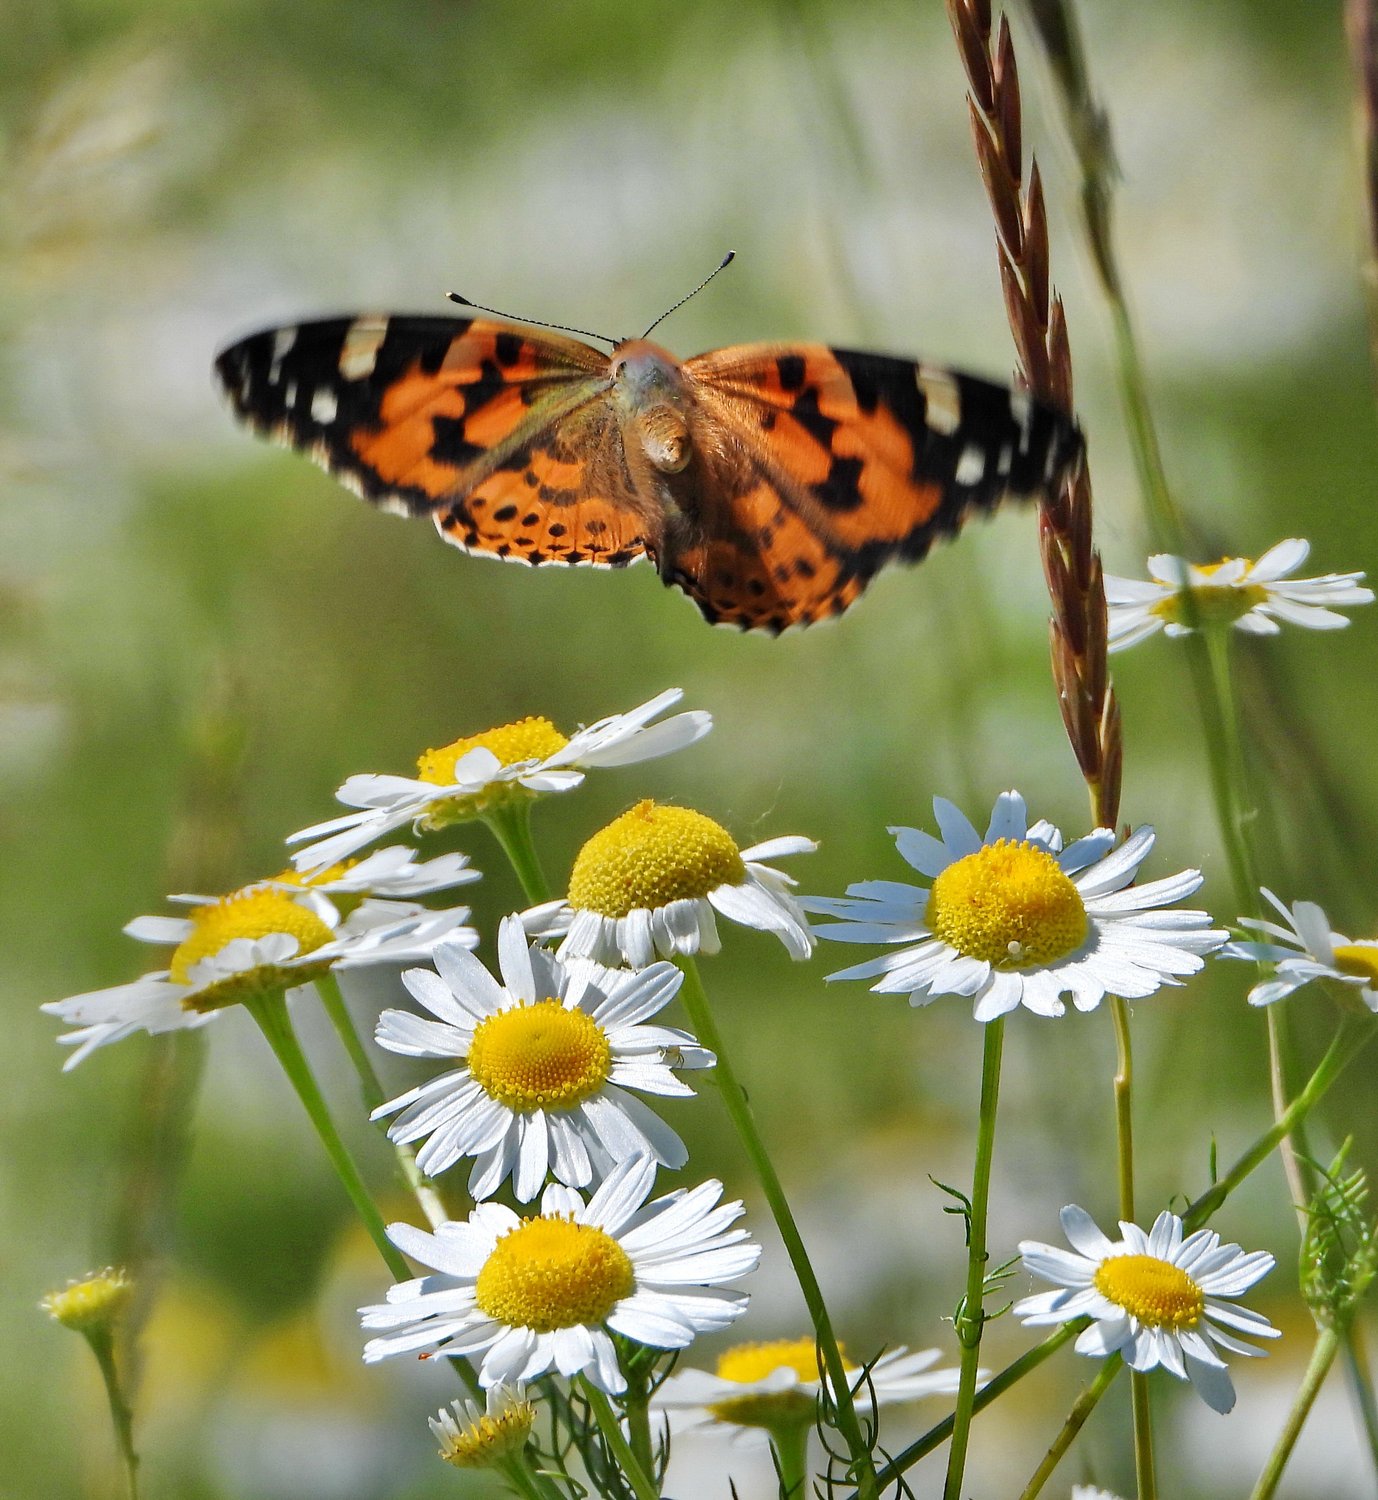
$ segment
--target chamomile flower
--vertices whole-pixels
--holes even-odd
[[[1199,889],[1203,876],[1194,869],[1130,888],[1155,841],[1152,827],[1140,827],[1116,849],[1113,830],[1099,829],[1064,848],[1061,832],[1045,821],[1029,827],[1024,799],[1013,790],[998,797],[984,838],[950,801],[933,798],[940,838],[911,828],[892,828],[901,857],[933,882],[928,889],[886,880],[852,884],[845,899],[807,898],[801,903],[807,910],[841,919],[815,929],[821,937],[847,942],[905,944],[899,950],[827,976],[831,979],[875,979],[874,992],[907,994],[917,1007],[944,993],[973,997],[976,1020],[987,1022],[1022,1005],[1040,1016],[1061,1016],[1066,993],[1080,1011],[1093,1010],[1106,994],[1140,999],[1203,968],[1203,957],[1226,941],[1205,912],[1167,907]]]
[[[655,724],[650,721],[681,700],[682,690],[670,689],[625,714],[611,716],[565,736],[546,718],[530,717],[427,750],[419,757],[417,778],[369,774],[350,776],[337,791],[336,799],[357,810],[292,834],[287,843],[307,843],[292,856],[297,869],[312,870],[335,863],[376,839],[409,824],[428,831],[484,815],[541,793],[570,791],[580,784],[587,769],[623,766],[663,756],[693,744],[712,729],[711,715],[701,711],[682,712]]]
[[[472,1400],[454,1401],[427,1422],[439,1445],[439,1457],[454,1467],[466,1469],[492,1467],[522,1450],[535,1422],[536,1408],[526,1399],[524,1385],[497,1384],[486,1392],[486,1410]]]
[[[1120,1498],[1109,1491],[1098,1487],[1081,1485],[1074,1485],[1071,1494],[1071,1500],[1120,1500]]]
[[[826,1380],[813,1335],[798,1338],[737,1345],[719,1355],[714,1373],[696,1369],[678,1369],[653,1393],[653,1407],[683,1414],[686,1431],[703,1424],[775,1430],[795,1426],[811,1427],[816,1422],[819,1396]],[[865,1370],[844,1359],[855,1402],[863,1409],[957,1391],[959,1370],[930,1368],[941,1358],[937,1348],[911,1353],[901,1346],[880,1356]]]
[[[1030,1240],[1018,1245],[1026,1269],[1059,1285],[1059,1289],[1025,1298],[1012,1311],[1029,1326],[1049,1326],[1088,1317],[1093,1320],[1075,1340],[1079,1353],[1103,1358],[1119,1351],[1130,1368],[1144,1373],[1160,1365],[1179,1378],[1188,1379],[1208,1406],[1222,1414],[1232,1410],[1236,1395],[1220,1350],[1255,1357],[1265,1352],[1234,1337],[1275,1338],[1281,1332],[1260,1315],[1235,1304],[1235,1300],[1273,1268],[1274,1256],[1265,1252],[1244,1253],[1237,1244],[1221,1244],[1218,1234],[1204,1228],[1184,1238],[1182,1219],[1168,1212],[1160,1213],[1149,1233],[1130,1223],[1120,1222],[1121,1240],[1111,1241],[1084,1210],[1069,1204],[1059,1217],[1073,1252]]]
[[[530,909],[522,915],[528,932],[537,937],[562,936],[559,953],[562,960],[581,957],[612,965],[646,966],[657,955],[717,953],[721,947],[714,912],[744,925],[776,934],[794,959],[806,958],[813,948],[806,917],[791,892],[795,880],[761,861],[816,850],[817,844],[805,838],[786,835],[741,850],[722,826],[698,811],[643,800],[591,837],[580,850],[572,869],[567,898]]]
[[[1289,908],[1271,891],[1262,887],[1262,895],[1278,911],[1285,925],[1244,917],[1240,924],[1276,940],[1271,942],[1235,941],[1225,946],[1222,956],[1277,964],[1274,978],[1255,985],[1248,994],[1249,1004],[1257,1006],[1269,1005],[1315,979],[1327,979],[1359,990],[1358,997],[1370,1011],[1378,1011],[1378,940],[1353,940],[1331,929],[1325,911],[1313,902],[1298,901]]]
[[[671,1096],[693,1095],[675,1076],[675,1069],[709,1067],[716,1059],[683,1030],[644,1024],[675,997],[684,975],[671,964],[658,962],[641,971],[612,971],[584,961],[566,965],[543,949],[529,949],[519,916],[505,919],[499,931],[500,985],[465,948],[442,946],[432,955],[439,974],[418,968],[402,976],[407,988],[435,1020],[396,1010],[383,1011],[376,1030],[379,1045],[394,1052],[462,1064],[378,1107],[373,1119],[396,1115],[388,1135],[398,1143],[426,1139],[416,1156],[421,1171],[434,1178],[464,1156],[474,1157],[468,1190],[475,1199],[488,1199],[510,1174],[517,1199],[528,1202],[541,1190],[549,1171],[568,1186],[583,1187],[629,1156],[645,1155],[670,1168],[683,1167],[688,1154],[680,1137],[628,1090]]]
[[[1168,553],[1148,558],[1150,582],[1107,575],[1104,580],[1108,611],[1108,649],[1122,650],[1161,630],[1170,637],[1186,634],[1196,627],[1233,627],[1250,634],[1277,634],[1281,622],[1313,629],[1336,629],[1348,625],[1348,619],[1327,606],[1372,603],[1374,592],[1363,585],[1364,571],[1290,580],[1309,554],[1310,543],[1295,537],[1276,544],[1255,561],[1235,557],[1200,566]]]
[[[184,917],[144,916],[132,920],[123,930],[136,940],[174,948],[167,966],[135,981],[45,1004],[40,1008],[76,1028],[57,1039],[75,1050],[64,1066],[69,1070],[94,1050],[142,1030],[154,1034],[204,1025],[221,1009],[260,995],[306,985],[327,972],[376,964],[404,965],[428,960],[437,943],[474,947],[478,936],[467,924],[469,907],[432,910],[413,902],[352,896],[347,916],[321,890],[270,881],[253,883],[221,898],[181,898],[199,902]],[[450,866],[459,880],[472,878],[469,871]]]
[[[403,1223],[389,1226],[388,1236],[399,1249],[434,1273],[389,1287],[387,1303],[360,1309],[363,1328],[379,1332],[363,1350],[366,1363],[430,1350],[449,1357],[482,1357],[478,1377],[484,1387],[533,1379],[551,1370],[570,1378],[581,1373],[610,1395],[626,1389],[611,1334],[664,1350],[686,1347],[698,1334],[727,1328],[746,1308],[745,1294],[715,1290],[755,1268],[761,1248],[731,1226],[744,1212],[741,1202],[721,1204],[722,1184],[712,1179],[691,1190],[678,1189],[647,1204],[657,1168],[648,1158],[636,1157],[619,1164],[587,1202],[574,1190],[552,1183],[544,1190],[540,1214],[525,1218],[494,1202],[477,1204],[467,1220],[442,1223],[433,1234]]]

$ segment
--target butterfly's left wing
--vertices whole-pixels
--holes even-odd
[[[819,345],[746,345],[715,351],[686,361],[683,369],[696,406],[695,447],[702,465],[700,515],[672,553],[661,558],[662,571],[691,595],[709,620],[776,631],[843,612],[886,561],[919,561],[937,537],[955,532],[970,512],[992,510],[1004,497],[1030,498],[1043,491],[1081,453],[1081,433],[1069,419],[1018,391],[933,366]]]
[[[656,507],[635,491],[622,463],[620,436],[607,397],[610,384],[608,356],[579,341],[486,319],[384,314],[322,319],[258,332],[220,353],[216,372],[239,418],[272,441],[301,450],[358,494],[387,510],[430,517],[446,540],[470,552],[532,563],[588,563],[619,566],[655,549],[662,518]]]

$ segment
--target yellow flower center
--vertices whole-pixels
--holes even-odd
[[[653,910],[680,899],[702,898],[722,884],[739,883],[745,878],[745,866],[737,846],[725,829],[701,813],[682,807],[660,805],[646,799],[589,838],[578,854],[569,880],[569,903],[577,909],[594,911],[606,917],[620,918],[637,909]]]
[[[932,933],[963,954],[1009,970],[1048,964],[1080,947],[1088,932],[1088,917],[1079,892],[1051,854],[1029,842],[1000,839],[952,863],[936,877],[929,895],[924,918]]]
[[[601,1325],[619,1301],[636,1290],[632,1261],[615,1239],[596,1227],[574,1223],[569,1217],[530,1217],[500,1239],[480,1271],[476,1283],[476,1304],[482,1312],[499,1323],[544,1332],[580,1325]]]
[[[304,872],[290,867],[270,877],[267,883],[305,888],[319,887],[340,879],[360,861],[356,859],[348,859],[318,870]]]
[[[801,1381],[818,1382],[823,1378],[815,1341],[812,1337],[751,1343],[734,1346],[719,1356],[715,1371],[720,1379],[745,1384],[756,1384],[782,1368],[792,1369]],[[812,1424],[816,1410],[816,1397],[814,1393],[795,1388],[769,1393],[755,1393],[724,1399],[708,1407],[715,1420],[738,1425],[770,1428]],[[849,1372],[856,1368],[847,1361],[844,1353],[844,1365]]]
[[[497,1415],[480,1414],[464,1428],[442,1435],[439,1455],[445,1462],[457,1468],[478,1468],[494,1466],[503,1459],[518,1452],[525,1443],[535,1421],[536,1409],[529,1401],[515,1401]]]
[[[598,1093],[609,1077],[612,1059],[610,1044],[602,1028],[584,1011],[567,1009],[557,1000],[547,999],[487,1016],[475,1029],[467,1059],[471,1075],[490,1096],[514,1112],[571,1108]]]
[[[199,962],[220,952],[229,942],[241,938],[255,939],[282,932],[298,939],[297,955],[305,955],[331,941],[332,931],[320,917],[285,892],[263,885],[244,888],[215,902],[194,909],[189,916],[194,928],[175,950],[169,964],[170,977],[178,983],[191,984],[190,970]],[[288,972],[276,966],[262,966],[206,986],[186,1002],[199,1010],[217,1008],[286,985]],[[296,966],[290,972],[291,981],[304,984],[312,975],[305,969]]]
[[[455,765],[464,755],[477,748],[489,749],[503,766],[508,766],[530,760],[542,760],[565,746],[569,741],[545,717],[528,717],[521,720],[457,740],[445,746],[425,751],[418,759],[418,776],[422,781],[441,786],[453,784]]]
[[[1333,950],[1335,965],[1342,973],[1363,978],[1372,986],[1378,985],[1378,943],[1352,943],[1335,946]]]
[[[109,1326],[124,1308],[132,1294],[133,1284],[123,1269],[107,1268],[69,1284],[61,1290],[48,1293],[40,1304],[55,1320],[76,1331],[85,1332]]]
[[[1105,1259],[1092,1277],[1095,1289],[1148,1328],[1194,1329],[1200,1321],[1204,1310],[1204,1294],[1198,1284],[1181,1269],[1155,1256],[1128,1254]]]
[[[1242,581],[1234,584],[1202,584],[1186,586],[1154,603],[1150,611],[1168,622],[1191,627],[1230,626],[1268,598],[1267,589],[1262,585]],[[1224,558],[1216,563],[1201,565],[1196,570],[1208,580],[1236,559]],[[1253,565],[1252,560],[1246,560],[1245,581]]]
[[[567,745],[568,741],[545,717],[528,717],[424,752],[418,759],[418,778],[437,787],[454,784],[456,762],[473,749],[484,748],[492,752],[503,767],[546,758]],[[497,782],[478,792],[432,804],[422,822],[425,828],[432,830],[477,817],[497,808],[530,799],[534,794],[516,782]]]

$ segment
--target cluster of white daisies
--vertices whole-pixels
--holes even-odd
[[[467,1160],[472,1213],[426,1230],[395,1223],[388,1237],[426,1272],[361,1311],[367,1362],[417,1353],[473,1360],[489,1406],[455,1405],[431,1424],[451,1463],[489,1462],[524,1442],[534,1414],[524,1386],[543,1375],[581,1376],[614,1396],[627,1388],[616,1338],[671,1351],[735,1322],[747,1300],[730,1287],[761,1257],[716,1179],[653,1197],[658,1170],[684,1167],[686,1146],[646,1100],[692,1095],[682,1076],[716,1063],[691,1033],[662,1022],[685,977],[677,961],[718,951],[717,917],[776,935],[792,958],[808,958],[816,937],[884,947],[885,953],[834,974],[923,1005],[944,994],[969,998],[981,1023],[1022,1007],[1045,1018],[1094,1009],[1108,995],[1140,1000],[1199,971],[1213,952],[1277,965],[1249,1000],[1266,1005],[1316,977],[1337,980],[1378,1011],[1378,944],[1342,938],[1310,902],[1287,907],[1265,891],[1283,922],[1248,922],[1269,941],[1230,943],[1205,912],[1180,906],[1203,882],[1195,869],[1134,885],[1156,837],[1146,825],[1122,840],[1105,828],[1069,843],[1012,791],[998,797],[983,833],[949,801],[933,799],[936,832],[893,828],[899,853],[927,882],[862,881],[840,899],[800,899],[773,860],[814,850],[812,840],[784,836],[742,850],[720,824],[693,810],[642,801],[592,837],[575,860],[565,897],[502,920],[494,973],[480,959],[467,907],[434,908],[418,900],[480,878],[459,853],[422,861],[411,847],[365,848],[406,827],[418,834],[476,817],[503,820],[539,794],[574,789],[591,769],[635,764],[694,744],[712,725],[701,711],[662,716],[682,695],[673,690],[566,737],[544,719],[527,719],[422,754],[417,777],[352,776],[337,793],[350,812],[293,836],[292,868],[221,897],[174,896],[184,915],[137,918],[126,930],[136,939],[172,948],[167,967],[132,982],[44,1006],[69,1025],[70,1065],[126,1035],[203,1025],[231,1006],[368,964],[401,968],[416,1009],[383,1011],[375,1038],[386,1051],[444,1066],[374,1112],[432,1179]],[[1236,1302],[1274,1263],[1164,1212],[1147,1232],[1127,1222],[1111,1240],[1078,1207],[1061,1214],[1071,1252],[1029,1240],[1019,1246],[1026,1268],[1057,1286],[1014,1306],[1028,1325],[1084,1320],[1078,1350],[1184,1376],[1218,1412],[1234,1404],[1223,1353],[1260,1353],[1239,1336],[1271,1338],[1278,1330]],[[1283,542],[1254,565],[1235,558],[1204,570],[1154,558],[1155,585],[1107,579],[1112,644],[1221,623],[1267,632],[1280,620],[1323,627],[1345,622],[1322,605],[1368,601],[1357,574],[1281,583],[1306,555],[1305,543]],[[731,1350],[714,1375],[687,1369],[660,1386],[656,1402],[743,1427],[812,1423],[823,1381],[812,1339]],[[955,1371],[933,1369],[939,1353],[897,1350],[856,1373],[858,1401],[890,1401],[956,1389]],[[521,1214],[493,1199],[502,1188],[539,1211]]]

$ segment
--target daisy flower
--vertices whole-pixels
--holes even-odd
[[[761,1250],[742,1230],[729,1228],[744,1211],[739,1201],[721,1205],[722,1184],[715,1180],[647,1202],[656,1172],[654,1161],[637,1156],[618,1165],[586,1203],[578,1192],[554,1183],[545,1188],[540,1215],[524,1218],[499,1203],[478,1203],[467,1220],[442,1223],[433,1234],[403,1223],[389,1226],[388,1236],[399,1249],[434,1273],[389,1287],[387,1303],[360,1309],[363,1328],[380,1331],[364,1348],[365,1363],[429,1350],[450,1357],[482,1357],[478,1377],[483,1387],[533,1379],[551,1370],[570,1378],[583,1372],[600,1389],[614,1395],[626,1389],[611,1334],[661,1349],[685,1348],[697,1334],[724,1329],[746,1310],[746,1295],[713,1290],[755,1269]]]
[[[140,1031],[155,1034],[203,1025],[222,1009],[258,995],[304,986],[327,972],[382,963],[398,965],[428,960],[437,943],[476,947],[478,936],[467,924],[469,907],[433,910],[409,901],[350,897],[354,907],[346,914],[319,889],[291,886],[275,879],[251,884],[221,898],[173,898],[197,903],[185,917],[140,916],[123,930],[138,941],[173,947],[167,968],[149,973],[136,981],[44,1004],[40,1008],[76,1028],[57,1039],[75,1050],[63,1069],[71,1069],[94,1050]],[[449,865],[458,882],[474,877],[470,871]]]
[[[676,1370],[652,1395],[653,1408],[685,1414],[685,1429],[712,1424],[749,1428],[812,1427],[817,1417],[818,1399],[826,1380],[812,1334],[801,1338],[737,1345],[718,1355],[715,1373],[694,1369]],[[865,1370],[844,1360],[856,1403],[863,1409],[957,1391],[959,1370],[931,1368],[941,1356],[936,1348],[910,1354],[901,1346],[880,1356]]]
[[[1019,1250],[1028,1271],[1058,1284],[1060,1289],[1024,1298],[1012,1309],[1028,1326],[1049,1326],[1088,1317],[1093,1320],[1074,1344],[1079,1353],[1100,1357],[1120,1352],[1129,1368],[1144,1373],[1160,1365],[1179,1378],[1188,1379],[1208,1406],[1223,1414],[1232,1410],[1236,1394],[1219,1350],[1253,1357],[1265,1352],[1235,1338],[1236,1331],[1257,1338],[1275,1338],[1280,1334],[1265,1318],[1233,1302],[1273,1268],[1274,1256],[1265,1252],[1244,1253],[1237,1244],[1223,1244],[1213,1231],[1202,1229],[1184,1238],[1182,1220],[1169,1212],[1160,1213],[1148,1233],[1131,1223],[1120,1222],[1121,1240],[1111,1241],[1084,1210],[1069,1204],[1059,1215],[1072,1252],[1034,1241],[1020,1242]]]
[[[721,949],[714,912],[744,925],[776,934],[794,959],[806,958],[813,947],[806,916],[791,892],[794,879],[760,861],[816,850],[814,840],[786,835],[741,850],[723,827],[698,811],[644,800],[592,836],[581,849],[572,868],[567,898],[530,909],[522,915],[528,932],[537,937],[561,936],[560,958],[584,957],[612,965],[646,966],[656,956],[715,954]]]
[[[670,963],[657,963],[641,971],[614,971],[584,962],[567,965],[542,949],[529,950],[520,917],[505,918],[499,933],[500,985],[464,947],[441,946],[433,955],[439,974],[418,968],[403,975],[403,983],[434,1020],[397,1010],[383,1011],[377,1026],[377,1043],[392,1052],[461,1064],[375,1109],[373,1119],[397,1115],[387,1134],[398,1143],[426,1139],[416,1156],[420,1170],[433,1178],[464,1156],[475,1157],[468,1188],[474,1199],[488,1199],[510,1174],[516,1198],[526,1203],[539,1193],[549,1171],[568,1186],[583,1187],[629,1156],[645,1155],[670,1168],[683,1167],[688,1155],[681,1138],[627,1089],[667,1096],[692,1096],[693,1091],[674,1076],[674,1069],[710,1067],[716,1059],[685,1031],[644,1024],[675,997],[684,975]]]
[[[1372,603],[1374,592],[1363,585],[1364,571],[1285,581],[1305,562],[1311,544],[1300,538],[1281,541],[1256,560],[1230,557],[1209,565],[1196,565],[1171,554],[1158,554],[1147,559],[1151,582],[1106,575],[1104,581],[1108,612],[1108,649],[1122,650],[1161,630],[1170,637],[1188,634],[1194,627],[1233,627],[1251,634],[1278,634],[1279,621],[1313,629],[1338,629],[1350,622],[1327,606]],[[1190,607],[1184,599],[1185,592],[1191,594]]]
[[[357,810],[292,834],[287,843],[307,843],[292,856],[297,869],[312,870],[334,863],[386,834],[411,824],[419,831],[434,830],[525,801],[540,793],[569,791],[581,784],[587,769],[622,766],[663,756],[695,743],[712,729],[711,715],[700,710],[681,713],[654,725],[650,721],[682,699],[682,689],[670,689],[627,713],[611,716],[565,737],[547,718],[530,717],[469,736],[420,755],[417,778],[371,774],[351,775],[336,792],[336,799]]]
[[[1378,940],[1353,940],[1331,929],[1325,911],[1313,902],[1298,901],[1289,908],[1271,891],[1262,887],[1262,894],[1281,916],[1285,925],[1244,917],[1240,924],[1267,935],[1273,942],[1238,941],[1227,944],[1222,956],[1277,964],[1274,978],[1255,985],[1248,994],[1249,1004],[1257,1006],[1269,1005],[1315,979],[1326,979],[1359,989],[1359,998],[1370,1011],[1378,1012]]]
[[[911,828],[892,828],[900,855],[933,883],[927,888],[889,881],[867,881],[848,887],[848,899],[808,898],[801,903],[807,910],[841,919],[816,929],[820,936],[846,942],[905,944],[901,949],[828,976],[830,980],[875,978],[874,992],[907,994],[917,1007],[944,993],[971,996],[977,1021],[987,1022],[1020,1006],[1044,1016],[1064,1015],[1063,994],[1070,994],[1077,1010],[1092,1011],[1106,994],[1140,999],[1203,968],[1203,957],[1223,944],[1228,934],[1211,929],[1205,911],[1165,908],[1199,889],[1201,872],[1191,870],[1130,888],[1156,839],[1152,827],[1141,827],[1116,849],[1114,831],[1101,828],[1064,848],[1061,832],[1045,821],[1029,827],[1024,799],[1012,790],[997,798],[984,838],[953,804],[935,796],[933,806],[940,838]]]
[[[537,1409],[526,1399],[524,1385],[497,1384],[486,1392],[486,1410],[472,1400],[454,1401],[427,1422],[439,1445],[439,1458],[457,1468],[491,1468],[522,1450],[534,1424]]]

